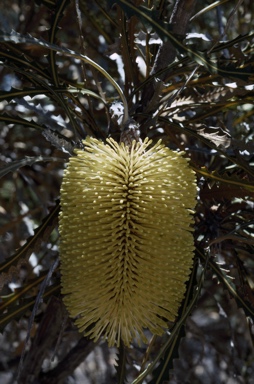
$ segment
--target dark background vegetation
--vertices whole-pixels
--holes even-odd
[[[0,313],[0,383],[43,383],[120,383],[125,381],[137,383],[191,383],[219,384],[254,383],[254,350],[253,346],[254,286],[254,186],[253,181],[254,85],[253,64],[254,41],[253,28],[254,4],[253,0],[233,1],[174,1],[152,0],[114,1],[0,0],[0,134],[0,276],[1,290]],[[112,84],[92,66],[56,47],[70,49],[87,56],[104,68],[122,88],[128,103],[131,122],[140,129],[141,138],[148,136],[155,140],[162,139],[170,148],[184,150],[197,174],[199,193],[195,215],[195,261],[185,300],[176,323],[170,325],[170,331],[161,338],[153,338],[149,346],[138,347],[134,341],[131,348],[109,349],[104,341],[95,344],[78,333],[61,302],[58,251],[57,217],[59,212],[59,192],[65,162],[87,134],[103,140],[110,135],[119,141],[122,104]],[[130,11],[128,4],[138,7]]]

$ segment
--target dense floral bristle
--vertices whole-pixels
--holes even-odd
[[[62,289],[65,304],[80,330],[96,341],[101,336],[107,339],[109,346],[119,345],[121,340],[128,346],[134,337],[145,342],[144,329],[148,328],[153,334],[161,335],[167,327],[167,321],[174,321],[185,292],[185,283],[188,278],[192,265],[193,251],[193,236],[191,226],[193,219],[191,211],[195,206],[196,192],[195,176],[186,159],[181,154],[171,151],[162,144],[158,143],[151,147],[151,142],[146,139],[143,143],[133,142],[131,147],[116,143],[113,139],[108,139],[106,144],[91,138],[84,140],[85,150],[76,150],[76,157],[71,157],[63,178],[61,193],[60,233],[61,237],[60,246]]]

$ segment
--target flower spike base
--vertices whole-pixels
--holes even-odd
[[[107,139],[107,144],[88,137],[84,142],[85,150],[76,150],[76,156],[71,157],[63,178],[61,193],[60,233],[61,237],[60,248],[62,283],[62,290],[64,301],[71,316],[75,318],[79,330],[96,341],[102,335],[108,342],[109,346],[120,345],[120,339],[128,346],[135,337],[139,341],[147,342],[143,330],[147,328],[154,334],[161,335],[167,327],[167,321],[174,321],[185,292],[185,285],[192,267],[193,251],[193,236],[191,226],[193,219],[191,210],[195,205],[197,191],[194,173],[181,153],[173,152],[160,143],[151,146],[152,142],[147,139],[142,143],[133,141],[131,147],[117,143],[112,139]]]

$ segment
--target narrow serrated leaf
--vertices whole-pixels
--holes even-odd
[[[170,25],[164,23],[156,17],[154,11],[142,6],[137,7],[133,4],[127,0],[107,0],[109,5],[118,4],[126,13],[130,17],[135,15],[145,23],[149,23],[153,28],[161,37],[164,41],[169,40],[174,47],[180,52],[188,56],[194,60],[199,65],[203,66],[212,73],[218,74],[224,77],[236,77],[241,79],[247,81],[249,77],[253,75],[253,71],[251,67],[247,68],[238,68],[231,65],[230,69],[220,67],[215,58],[214,57],[212,61],[209,56],[206,52],[195,51],[190,48],[182,43],[175,34],[172,34],[170,30]]]
[[[52,275],[56,268],[59,262],[59,259],[56,259],[54,263],[52,263],[52,264],[47,272],[47,274],[41,285],[38,293],[36,297],[34,306],[31,315],[29,319],[27,333],[25,340],[23,349],[22,351],[20,360],[18,368],[17,379],[18,381],[23,365],[26,349],[27,346],[30,339],[32,327],[33,325],[35,316],[39,307],[39,305],[42,300],[43,296],[52,276]]]
[[[219,266],[219,265],[214,262],[211,258],[209,258],[208,263],[210,268],[215,272],[217,276],[224,286],[235,299],[239,306],[242,307],[246,314],[246,316],[250,316],[253,320],[254,318],[254,308],[251,308],[244,298],[244,296],[240,296],[235,289],[232,283],[228,277]],[[202,251],[198,249],[198,252],[201,257],[205,260],[206,260],[206,258]]]
[[[81,54],[69,49],[50,43],[43,39],[38,39],[33,37],[29,34],[24,36],[14,31],[10,33],[6,33],[0,32],[0,42],[4,43],[9,42],[17,44],[34,44],[62,54],[76,58],[90,65],[100,72],[112,85],[118,93],[123,103],[124,107],[124,113],[123,124],[125,124],[129,118],[128,113],[128,104],[124,94],[121,88],[115,80],[111,77],[107,71],[102,68],[102,67],[87,56]]]
[[[226,174],[221,175],[216,171],[209,172],[206,167],[202,167],[201,169],[193,168],[197,173],[216,181],[234,185],[244,188],[249,191],[254,192],[254,184],[251,182],[246,181],[248,180],[243,180],[234,175],[230,175],[230,176]],[[247,197],[248,193],[246,193]]]
[[[28,238],[26,242],[12,257],[8,258],[5,262],[0,265],[0,287],[4,285],[7,282],[11,280],[13,274],[17,273],[21,265],[26,263],[29,257],[32,253],[36,251],[43,241],[48,239],[48,237],[51,233],[57,223],[58,219],[58,215],[60,210],[60,205],[58,201],[55,206],[50,212],[44,219],[40,226],[34,231],[34,235]]]
[[[117,374],[117,383],[120,384],[124,384],[126,379],[126,349],[122,341],[117,354],[117,355],[115,367]]]
[[[0,316],[0,332],[1,330],[2,332],[6,325],[8,325],[13,319],[17,320],[22,317],[22,315],[26,313],[27,310],[32,309],[35,303],[36,297],[37,296],[30,298],[22,299],[20,303],[10,308],[1,315]],[[56,292],[60,291],[60,283],[51,286],[46,289],[45,294],[44,292],[43,298],[51,297],[52,294]]]
[[[216,146],[223,146],[223,148],[228,148],[231,144],[231,139],[230,135],[226,132],[224,130],[224,133],[220,127],[212,127],[206,128],[208,127],[202,127],[197,130],[198,134],[213,142]]]
[[[55,41],[56,34],[59,27],[58,26],[60,21],[63,16],[64,11],[70,0],[62,0],[57,2],[57,7],[53,16],[51,23],[51,27],[49,31],[49,37],[50,43],[54,43]],[[56,52],[51,50],[49,54],[49,58],[52,76],[55,85],[58,86],[59,84],[57,68],[56,59]]]
[[[43,162],[60,161],[64,161],[64,159],[52,157],[45,156],[29,157],[27,156],[23,159],[13,161],[4,166],[0,167],[0,178],[4,176],[10,172],[14,172],[18,170],[20,168],[26,166],[30,166],[37,162]]]
[[[32,120],[29,121],[19,117],[15,116],[9,116],[8,114],[4,113],[0,115],[0,121],[4,121],[7,124],[18,124],[29,127],[37,129],[41,131],[42,131],[46,128],[45,127],[38,124]]]

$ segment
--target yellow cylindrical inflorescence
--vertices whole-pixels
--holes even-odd
[[[87,138],[84,142],[85,150],[76,150],[76,156],[71,157],[63,178],[61,189],[60,238],[60,250],[62,281],[62,291],[66,306],[71,316],[75,318],[79,330],[96,341],[101,336],[107,339],[109,346],[119,345],[121,339],[128,347],[133,338],[147,342],[143,329],[148,329],[154,334],[161,335],[167,327],[167,321],[174,321],[186,289],[185,285],[192,267],[193,251],[194,247],[192,230],[193,216],[191,211],[195,206],[197,190],[195,176],[182,154],[172,151],[159,142],[151,147],[151,142],[147,138],[143,143],[133,142],[131,148],[122,143],[119,144],[112,139],[107,139],[107,144],[92,138]]]

